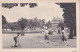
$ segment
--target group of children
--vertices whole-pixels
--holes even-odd
[[[60,42],[64,42],[66,46],[70,46],[68,44],[68,39],[67,41],[68,38],[67,33],[66,35],[63,25],[60,29],[62,30],[58,30],[58,32],[61,36],[61,40],[63,41]],[[45,35],[45,42],[46,40],[48,44],[49,42],[49,37],[50,33],[48,33],[52,30],[48,30],[46,27],[44,31],[43,31]]]
[[[68,40],[68,37],[65,33],[64,27],[61,27],[61,31],[59,31],[59,34],[61,34],[62,42],[64,42],[66,46],[70,46],[68,44],[67,38]],[[49,39],[49,35],[53,34],[54,33],[50,31],[52,30],[48,30],[48,28],[45,28],[44,32],[43,30],[44,34],[45,42],[46,40],[48,44],[50,40]],[[19,39],[20,33],[17,33],[17,36],[14,37],[14,43],[15,41],[14,47],[18,47],[19,41]]]

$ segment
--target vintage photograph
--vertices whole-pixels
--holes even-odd
[[[76,3],[74,3],[76,2],[72,3],[68,2],[70,3],[50,2],[37,2],[33,3],[28,2],[24,3],[2,3],[2,7],[1,5],[2,9],[2,48],[5,49],[12,49],[10,48],[14,49],[21,48],[19,49],[24,48],[76,48],[77,46],[77,42],[76,44],[77,39],[76,24]]]

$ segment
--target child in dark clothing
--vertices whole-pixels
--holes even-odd
[[[15,43],[14,47],[17,47],[17,45],[19,41],[19,37],[20,33],[17,33],[17,36],[14,37],[14,41]]]

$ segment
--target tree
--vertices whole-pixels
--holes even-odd
[[[34,22],[33,18],[32,20],[31,18],[29,21],[29,28],[32,29],[33,29],[34,25],[33,21]]]
[[[43,28],[43,27],[45,24],[45,19],[39,19],[39,27],[42,28]]]
[[[18,6],[18,3],[2,3],[2,7],[11,9],[12,7],[17,6]]]
[[[29,3],[29,7],[32,8],[36,7],[37,5],[37,3]]]
[[[64,22],[60,21],[59,22],[57,26],[58,27],[63,27],[61,26],[66,27],[66,24]]]
[[[2,3],[2,7],[10,9],[14,7],[14,6],[17,7],[18,5],[18,3]],[[37,3],[20,3],[20,7],[23,7],[29,5],[30,8],[34,8],[34,7],[38,6]]]
[[[33,21],[34,27],[35,28],[39,27],[40,23],[39,25],[39,20],[36,18],[38,17],[34,18],[34,23]]]
[[[6,29],[7,31],[8,24],[7,26],[8,23],[5,17],[2,15],[2,29]]]
[[[46,24],[47,27],[50,28],[52,24],[51,21],[48,21]]]
[[[20,3],[20,6],[23,7],[29,3]]]
[[[24,35],[23,29],[24,30],[28,24],[28,20],[23,18],[22,18],[18,20],[18,24],[20,28],[22,31],[22,35]]]
[[[76,37],[76,4],[74,3],[60,3],[60,7],[65,9],[63,9],[64,13],[63,15],[64,19],[64,23],[66,23],[66,25],[70,28],[70,32],[69,37],[71,40],[75,34]]]
[[[9,28],[9,29],[14,30],[19,30],[19,26],[17,22],[12,22],[14,23],[10,23],[8,24]]]
[[[8,24],[7,23],[6,18],[2,15],[2,25]]]

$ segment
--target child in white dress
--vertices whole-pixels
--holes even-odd
[[[64,45],[69,46],[68,43],[67,38],[68,40],[68,37],[65,33],[64,27],[61,27],[61,31],[62,41],[66,44]]]

